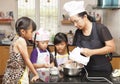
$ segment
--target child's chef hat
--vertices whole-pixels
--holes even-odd
[[[49,31],[45,30],[42,28],[40,28],[36,33],[36,41],[44,41],[49,40],[50,36],[49,38],[50,34]]]
[[[63,8],[68,12],[69,16],[72,16],[85,11],[84,5],[84,1],[71,1],[66,3],[65,3]]]

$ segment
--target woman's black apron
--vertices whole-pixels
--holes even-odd
[[[100,40],[99,35],[98,37],[98,33],[96,27],[96,23],[92,23],[92,31],[90,36],[85,36],[81,33],[83,32],[79,30],[77,33],[76,37],[74,38],[77,38],[75,44],[77,46],[85,48],[93,49],[97,49],[103,47],[104,45]],[[112,67],[110,62],[105,55],[93,55],[95,56],[91,56],[90,59],[90,60],[86,67],[88,71],[89,70],[102,71],[112,72],[110,71],[112,71]]]

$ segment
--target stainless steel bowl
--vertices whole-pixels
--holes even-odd
[[[79,75],[82,70],[83,66],[83,65],[70,64],[68,64],[63,67],[63,71],[64,75],[72,76],[76,76]]]

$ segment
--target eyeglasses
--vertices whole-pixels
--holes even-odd
[[[73,24],[81,22],[80,21],[80,19],[72,21]]]

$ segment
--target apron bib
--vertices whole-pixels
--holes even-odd
[[[23,75],[19,81],[19,84],[29,84],[29,80],[28,75],[29,71],[28,67],[26,67],[24,72]]]
[[[50,55],[47,49],[46,52],[40,52],[40,51],[37,47],[38,56],[37,60],[37,64],[50,64]],[[37,71],[39,74],[40,79],[44,81],[45,82],[49,82],[49,78],[50,80],[49,76],[50,78],[49,68],[40,68],[38,69],[37,70]]]
[[[82,34],[79,34],[78,38],[79,38],[76,43],[77,46],[85,48],[94,49],[100,48],[104,46],[103,43],[102,44],[97,33],[96,26],[95,25],[97,24],[93,23],[92,27],[93,25],[92,29],[91,34],[90,36],[84,36],[82,33],[82,31],[78,32]],[[102,71],[107,70],[111,70],[111,66],[108,60],[105,56],[106,55],[99,55],[101,56],[97,55],[93,55],[95,56],[90,57],[90,60],[87,66],[86,67],[87,69],[94,70],[104,70]]]

